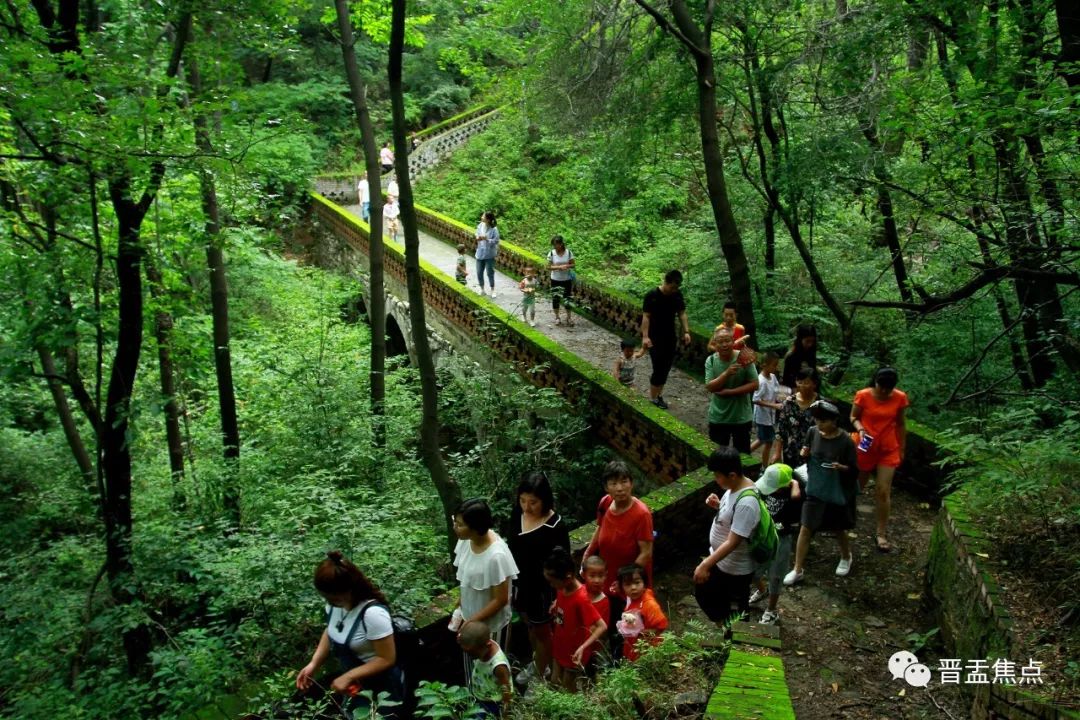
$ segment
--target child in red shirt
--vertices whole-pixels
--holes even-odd
[[[645,578],[645,569],[638,565],[634,564],[620,568],[618,574],[621,588],[626,597],[626,606],[617,627],[624,639],[623,656],[630,661],[636,660],[639,654],[635,647],[639,639],[644,639],[650,644],[655,645],[662,641],[658,634],[668,628],[668,621],[654,595],[652,590],[646,587]]]
[[[557,592],[556,599],[552,604],[553,627],[553,682],[572,693],[577,691],[577,681],[589,661],[597,643],[607,630],[607,625],[590,601],[588,593],[577,577],[574,564],[567,550],[557,546],[544,564],[544,576]]]
[[[616,619],[611,619],[611,605],[610,598],[604,591],[607,569],[606,564],[601,556],[595,555],[585,559],[582,568],[582,573],[586,590],[590,600],[600,616],[610,628],[614,628]],[[590,677],[594,677],[598,656],[594,653],[592,665],[587,670]],[[604,649],[607,644],[602,642],[599,649]],[[610,651],[607,656],[610,661]]]

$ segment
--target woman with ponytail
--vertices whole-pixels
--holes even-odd
[[[332,653],[338,660],[340,673],[331,681],[330,690],[336,693],[353,696],[349,704],[350,711],[368,707],[368,700],[357,695],[360,691],[370,690],[376,698],[379,692],[387,692],[394,701],[404,701],[404,678],[398,665],[391,615],[385,598],[376,586],[351,562],[338,551],[331,551],[315,570],[314,585],[327,603],[325,609],[327,626],[310,661],[297,675],[296,686],[303,692],[315,685],[314,675]],[[392,709],[378,708],[380,716],[392,716]]]

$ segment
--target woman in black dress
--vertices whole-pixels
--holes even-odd
[[[507,539],[519,571],[515,584],[514,607],[527,626],[533,653],[533,662],[526,666],[515,678],[519,685],[527,685],[533,676],[544,678],[551,662],[552,652],[552,619],[549,610],[556,593],[544,577],[543,564],[555,547],[570,548],[568,528],[554,508],[553,492],[544,471],[530,471],[520,482],[517,491],[517,501]]]

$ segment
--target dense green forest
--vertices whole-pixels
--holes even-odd
[[[358,277],[309,267],[291,242],[308,221],[312,180],[321,173],[362,171],[366,160],[346,74],[334,3],[242,2],[228,5],[37,0],[0,7],[0,535],[9,549],[0,560],[0,717],[183,717],[221,696],[250,688],[302,665],[323,622],[310,571],[328,548],[347,548],[405,613],[448,588],[446,497],[420,441],[428,377],[399,357],[374,370],[373,334],[357,314]],[[414,133],[476,105],[503,108],[495,124],[416,185],[417,201],[464,222],[494,209],[505,239],[544,255],[552,234],[565,235],[582,276],[638,296],[674,266],[683,270],[692,323],[711,328],[730,299],[762,348],[787,349],[796,323],[818,325],[833,392],[845,398],[881,364],[895,365],[918,420],[942,433],[961,460],[986,462],[953,478],[975,490],[987,518],[1011,517],[1010,557],[1030,558],[1030,581],[1045,586],[1061,624],[1076,635],[1080,506],[1075,495],[1080,447],[1080,310],[1078,260],[1080,19],[1060,0],[704,3],[394,0],[406,9],[397,131]],[[585,410],[504,371],[451,356],[437,367],[439,451],[455,493],[487,497],[504,517],[522,472],[546,466],[567,520],[588,520],[606,450],[589,439]],[[351,14],[355,54],[377,146],[392,138],[391,2],[337,3]],[[385,397],[373,403],[372,376],[385,380]]]

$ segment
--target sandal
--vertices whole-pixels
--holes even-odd
[[[883,538],[883,536],[877,536],[877,550],[879,553],[886,554],[893,552],[894,548],[888,541],[889,540]]]
[[[575,324],[572,319],[568,318],[566,322],[566,325],[570,327],[573,327]]]
[[[563,324],[561,320],[558,316],[556,316],[555,323],[556,326],[560,326]]]

